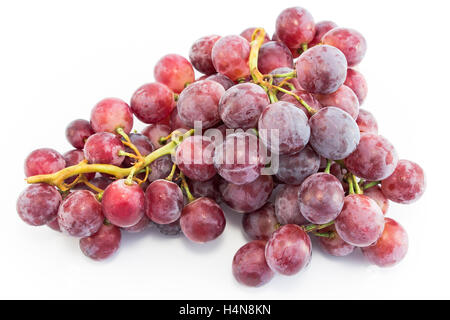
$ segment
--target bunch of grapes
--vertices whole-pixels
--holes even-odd
[[[381,267],[396,265],[407,254],[408,238],[403,226],[386,216],[390,201],[406,204],[419,200],[425,189],[425,176],[421,167],[410,160],[400,160],[393,145],[379,133],[376,120],[370,112],[360,108],[367,96],[367,82],[356,68],[366,54],[366,41],[360,33],[328,21],[315,23],[310,13],[303,8],[293,7],[282,11],[276,22],[276,31],[271,40],[263,28],[250,28],[237,35],[224,36],[210,35],[196,40],[189,51],[189,60],[177,54],[166,55],[157,62],[154,71],[155,82],[142,85],[134,92],[129,103],[117,98],[107,98],[95,104],[89,120],[75,120],[67,126],[66,137],[74,149],[63,154],[49,148],[34,150],[25,160],[25,174],[29,185],[17,200],[17,212],[24,221],[33,226],[46,226],[79,239],[81,251],[90,258],[100,260],[110,257],[120,246],[122,232],[142,232],[152,225],[165,235],[181,234],[197,244],[213,241],[223,233],[226,223],[223,205],[242,215],[242,228],[251,241],[238,250],[232,262],[232,271],[238,282],[250,286],[260,286],[272,279],[275,273],[292,276],[307,266],[311,258],[311,236],[317,237],[323,250],[333,256],[347,256],[359,247],[370,262]],[[134,117],[149,125],[140,133],[133,131]],[[275,197],[271,197],[276,185],[281,185]],[[194,69],[203,74],[197,78]]]

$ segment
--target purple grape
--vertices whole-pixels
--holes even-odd
[[[152,221],[158,224],[169,224],[179,219],[183,208],[183,195],[181,189],[173,182],[161,179],[153,182],[149,185],[145,193],[146,205],[146,214]]]
[[[328,254],[339,257],[347,256],[353,252],[355,248],[354,246],[345,242],[337,233],[334,225],[325,228],[320,230],[320,233],[332,233],[334,237],[330,238],[322,237],[318,236],[319,243],[323,250],[327,252]]]
[[[195,41],[190,50],[189,54],[189,58],[191,62],[195,69],[204,74],[209,75],[215,73],[216,71],[213,64],[211,56],[213,46],[221,37],[217,35],[209,35],[211,36],[206,36],[199,39]]]
[[[261,46],[259,51],[258,62],[258,68],[261,73],[266,74],[270,73],[273,70],[278,68],[285,67],[293,68],[293,58],[291,52],[287,46],[281,42],[273,41],[269,41]]]
[[[124,160],[124,156],[118,156],[119,151],[124,151],[124,146],[120,139],[115,135],[111,133],[104,132],[100,132],[93,135],[88,138],[85,145],[84,152],[85,157],[90,163],[105,164],[110,164],[120,166]]]
[[[290,48],[300,48],[303,44],[307,44],[313,40],[315,33],[315,24],[312,16],[308,11],[300,7],[291,7],[281,12],[276,21],[276,34],[279,40],[286,44]]]
[[[275,210],[273,204],[268,203],[260,209],[253,212],[249,213],[243,215],[242,223],[243,229],[247,236],[252,240],[268,240],[271,236],[274,231],[276,231],[279,226],[277,218],[275,214]]]
[[[86,141],[88,137],[95,133],[90,124],[89,121],[81,119],[72,121],[67,127],[66,130],[66,137],[70,144],[75,148],[79,149],[83,149]]]
[[[294,185],[298,185],[302,183],[306,178],[313,174],[318,172],[320,164],[320,157],[310,146],[306,146],[303,150],[298,153],[291,155],[281,155],[279,158],[279,167],[276,176],[279,180],[287,184]]]
[[[97,233],[88,237],[81,238],[79,243],[81,251],[88,257],[94,260],[103,260],[108,258],[114,254],[118,249],[120,245],[121,239],[121,232],[119,228],[113,225],[107,225],[103,224]]]
[[[49,174],[54,173],[65,168],[66,164],[64,159],[62,155],[56,151],[52,149],[48,148],[43,148],[32,151],[27,157],[25,161],[24,168],[26,178],[27,177],[38,175]]]
[[[348,87],[343,85],[335,92],[330,94],[324,95],[317,94],[316,97],[320,104],[324,107],[329,107],[329,106],[338,108],[343,110],[350,114],[352,118],[356,120],[358,116],[359,112],[359,104],[358,99],[354,92]]]
[[[310,223],[301,213],[298,199],[300,186],[290,185],[283,185],[277,194],[275,200],[275,213],[278,220],[282,225],[288,224],[305,225]]]
[[[351,29],[339,27],[331,30],[326,33],[322,38],[322,44],[327,45],[333,46],[337,48],[342,51],[346,58],[349,68],[359,64],[361,62],[365,55],[367,48],[366,40],[358,31]]]

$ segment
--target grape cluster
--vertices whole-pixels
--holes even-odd
[[[250,286],[260,286],[271,280],[275,274],[290,275],[298,273],[310,263],[312,252],[311,236],[317,237],[323,250],[332,256],[347,256],[359,247],[371,263],[383,267],[395,265],[405,256],[408,248],[408,236],[402,226],[391,218],[386,218],[390,201],[407,204],[417,201],[425,191],[425,173],[417,163],[399,158],[396,149],[386,138],[378,134],[378,125],[372,113],[360,108],[367,96],[367,83],[362,74],[354,68],[363,60],[367,46],[364,37],[354,29],[339,27],[332,21],[316,22],[308,11],[298,6],[283,11],[276,20],[276,31],[271,39],[263,28],[248,28],[239,35],[208,35],[195,41],[189,52],[189,60],[177,54],[169,54],[159,60],[154,69],[155,82],[144,84],[133,93],[129,103],[117,98],[104,98],[93,107],[89,121],[80,119],[69,123],[66,132],[67,141],[75,148],[62,155],[50,148],[33,150],[25,160],[25,176],[30,184],[19,197],[16,210],[22,220],[32,226],[46,226],[78,239],[82,253],[95,260],[107,259],[119,249],[122,232],[140,233],[153,226],[163,234],[172,236],[181,234],[197,244],[213,241],[223,233],[227,223],[223,205],[241,215],[244,233],[251,241],[239,249],[232,260],[232,272],[238,282]],[[141,133],[133,130],[136,118],[147,125]]]

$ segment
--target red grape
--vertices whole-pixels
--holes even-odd
[[[224,95],[221,98],[219,104],[219,113],[222,120],[228,128],[240,128],[244,129],[254,128],[257,126],[258,120],[264,108],[271,103],[266,92],[258,85],[250,83],[242,83],[234,86],[226,91]]]
[[[225,217],[223,212],[219,205],[212,199],[203,197],[195,200],[184,207],[180,220],[181,229],[185,236],[193,242],[202,243],[208,242],[213,240],[220,236],[224,230],[226,223]]]
[[[142,218],[145,213],[145,196],[143,191],[138,184],[134,182],[130,185],[127,184],[125,179],[120,179],[110,184],[103,193],[102,202],[102,206],[103,212],[109,222],[119,227],[128,227],[136,225]]]
[[[121,232],[119,228],[113,225],[109,224],[103,224],[96,234],[87,237],[81,238],[79,242],[80,248],[83,253],[88,257],[94,260],[103,260],[110,257],[112,255],[117,251],[120,245],[121,237]]]
[[[368,133],[377,134],[378,132],[378,125],[376,120],[374,116],[368,111],[360,108],[359,112],[358,117],[356,120],[358,126],[361,133]]]
[[[215,176],[216,172],[213,161],[214,149],[214,145],[211,140],[211,139],[205,136],[190,136],[181,143],[177,148],[175,155],[175,162],[180,170],[185,175],[192,180],[203,181],[209,180]]]
[[[322,21],[315,24],[315,35],[313,39],[307,46],[312,47],[321,43],[322,38],[324,34],[333,29],[337,27],[338,27],[337,24],[331,21]]]
[[[403,204],[409,204],[418,200],[424,193],[426,186],[425,175],[423,169],[417,164],[408,160],[400,160],[397,165],[393,174],[386,179],[382,181],[381,186],[382,192],[389,200]]]
[[[273,189],[273,184],[272,177],[267,175],[262,175],[254,181],[246,184],[240,185],[225,182],[221,187],[221,192],[224,202],[234,210],[242,213],[255,211],[262,207],[268,201]]]
[[[217,82],[223,86],[225,90],[227,90],[236,84],[231,80],[231,79],[224,75],[219,73],[211,75],[210,76],[205,79],[205,80],[209,80]]]
[[[345,81],[347,73],[347,62],[343,53],[334,47],[326,45],[319,45],[308,50],[300,56],[296,63],[297,77],[302,88],[311,93],[326,94],[330,94],[338,90],[339,88]]]
[[[274,277],[274,272],[269,267],[265,258],[265,249],[266,243],[265,241],[257,240],[246,244],[238,250],[233,259],[232,266],[232,271],[234,276],[239,283],[252,287],[258,287],[263,285],[270,281]]]
[[[333,225],[318,231],[321,233],[332,233],[334,237],[330,238],[322,237],[318,237],[319,243],[323,250],[327,252],[328,254],[339,257],[347,256],[353,252],[355,248],[354,246],[345,242],[337,233],[334,225]]]
[[[97,200],[95,196],[92,192],[85,190],[79,190],[72,193],[66,198],[63,201],[60,206],[57,214],[58,218],[58,223],[62,232],[75,237],[86,237],[95,234],[100,228],[103,225],[104,217],[102,213],[102,205]]]
[[[107,132],[116,133],[116,128],[122,128],[127,134],[131,132],[133,125],[133,114],[128,104],[121,99],[113,98],[107,98],[102,100],[93,107],[91,114],[91,119],[90,123],[92,127],[95,132]]]
[[[194,128],[194,121],[201,121],[203,130],[209,128],[219,123],[220,119],[218,108],[220,99],[225,91],[222,85],[217,82],[209,80],[202,80],[194,83],[188,86],[180,95],[177,105],[178,113],[181,120],[188,126]]]
[[[166,155],[155,160],[151,163],[149,167],[150,171],[148,178],[148,181],[151,182],[155,181],[159,179],[163,179],[167,177],[170,173],[173,165],[170,155]]]
[[[48,227],[55,231],[60,232],[61,232],[61,231],[58,221],[56,214],[55,217],[51,221],[46,224]]]
[[[297,273],[309,264],[311,257],[311,241],[308,235],[301,227],[291,224],[283,226],[275,232],[267,243],[265,251],[266,261],[271,269],[283,275],[292,275]]]
[[[138,150],[142,156],[146,156],[152,152],[154,151],[154,147],[152,143],[148,137],[146,135],[137,133],[131,133],[130,135],[129,133],[129,138],[132,143]],[[129,157],[125,157],[125,158],[122,164],[123,167],[131,167],[136,161],[137,160]],[[131,148],[127,147],[125,149],[126,152],[134,154],[134,152]]]
[[[56,151],[52,149],[48,148],[40,148],[42,149],[37,149],[30,153],[25,160],[24,169],[26,177],[37,175],[49,174],[54,173],[65,168],[66,164],[64,159],[62,155]]]
[[[243,31],[240,35],[241,37],[245,38],[248,42],[252,42],[252,37],[256,29],[257,28],[251,27],[253,28],[248,28]],[[265,32],[264,41],[263,43],[267,43],[267,42],[271,41],[269,36],[268,36],[267,32]]]
[[[357,65],[361,62],[365,55],[367,48],[366,39],[357,31],[352,29],[339,27],[331,30],[326,33],[322,38],[322,44],[333,46],[337,48],[342,51],[346,58],[349,66],[350,67]]]
[[[328,159],[337,160],[343,159],[350,155],[356,148],[360,139],[359,129],[354,119],[346,112],[340,109],[333,107],[327,107],[320,110],[310,118],[309,123],[311,130],[310,144],[317,153],[323,157]]]
[[[78,149],[74,149],[65,153],[63,156],[66,163],[66,167],[68,167],[76,165],[85,160],[84,153],[83,151]],[[86,180],[91,180],[95,177],[95,173],[87,173],[83,175],[88,179]],[[69,184],[75,181],[76,177],[75,176],[64,180],[66,181],[64,182]]]
[[[93,135],[89,137],[87,141],[84,149],[84,153],[85,157],[90,163],[105,164],[110,164],[120,166],[124,160],[124,156],[118,156],[119,151],[124,151],[124,146],[120,139],[115,135],[111,133],[104,132],[100,132]]]
[[[228,77],[232,80],[235,81],[241,78],[244,78],[250,75],[250,71],[248,63],[250,51],[250,44],[245,38],[235,35],[231,35],[220,38],[214,45],[212,51],[212,59],[215,69],[220,73]]]
[[[327,107],[332,106],[343,110],[350,114],[352,118],[356,120],[358,116],[359,112],[359,104],[358,99],[354,92],[348,87],[343,85],[335,92],[330,94],[324,95],[319,95],[321,94],[315,95],[317,99],[322,106],[323,107]]]
[[[293,68],[293,58],[291,52],[287,46],[281,42],[274,41],[270,41],[262,45],[259,51],[258,62],[258,68],[261,73],[266,74],[270,73],[273,70],[282,67],[286,67]]]
[[[88,137],[95,133],[90,124],[89,121],[81,119],[72,121],[67,127],[66,130],[66,137],[70,144],[75,148],[79,149],[83,149],[86,141]]]
[[[335,221],[336,231],[343,240],[348,243],[358,247],[366,247],[374,243],[382,234],[384,226],[384,217],[380,208],[374,200],[365,195],[351,194],[344,199],[344,206],[341,212]]]
[[[147,217],[157,224],[169,224],[179,219],[183,208],[183,194],[178,185],[171,181],[159,179],[151,183],[148,187],[145,193],[146,205],[146,211]]]
[[[195,74],[193,68],[191,64],[188,60],[181,56],[176,54],[168,54],[160,59],[155,66],[154,71],[154,76],[156,81],[165,85],[169,88],[176,93],[180,93],[184,90],[185,86],[195,81]]]
[[[321,105],[314,96],[314,95],[307,92],[303,90],[296,90],[292,92],[303,100],[312,108],[316,110],[318,110],[323,107]],[[291,103],[295,105],[303,111],[308,118],[309,119],[311,115],[305,107],[293,96],[288,94],[283,94],[280,99],[281,101],[285,101]]]
[[[172,128],[167,125],[163,124],[150,124],[142,130],[142,134],[144,135],[150,140],[152,145],[157,149],[163,146],[164,145],[160,143],[160,138],[168,136],[172,131],[174,131]],[[176,112],[175,108],[173,112]]]
[[[360,105],[362,105],[366,97],[368,92],[368,88],[367,83],[364,77],[359,71],[349,68],[347,71],[347,76],[346,80],[344,84],[350,88],[356,95],[358,99]]]
[[[150,83],[142,86],[133,94],[130,105],[133,112],[139,120],[147,124],[160,122],[170,115],[175,106],[174,95],[172,91],[166,86],[160,83]]]
[[[124,228],[122,228],[128,232],[133,233],[139,233],[141,232],[150,226],[152,223],[146,215],[144,215],[137,224],[134,225],[129,227]]]
[[[403,259],[407,253],[408,249],[408,235],[402,226],[394,220],[389,218],[385,218],[385,225],[383,233],[376,243],[368,247],[362,249],[363,254],[370,262],[379,266],[380,267],[390,267],[395,265]]]
[[[341,182],[333,175],[325,173],[317,173],[307,178],[302,184],[299,193],[300,209],[304,217],[311,222],[315,224],[325,224],[334,220],[339,214],[344,204],[344,200],[345,194]]]
[[[244,214],[242,221],[243,230],[250,239],[255,240],[268,240],[271,236],[274,231],[276,231],[279,226],[275,212],[273,204],[268,203],[260,209],[253,212]]]
[[[279,158],[279,166],[277,171],[276,176],[279,180],[287,184],[294,185],[298,185],[302,183],[306,178],[313,174],[318,172],[320,164],[320,157],[310,146],[306,146],[303,150],[298,153],[291,155],[281,155]]]
[[[364,194],[374,200],[382,210],[384,216],[387,212],[389,207],[389,201],[385,195],[383,193],[380,186],[377,185],[370,188],[364,191]]]
[[[180,219],[178,219],[178,220],[169,224],[156,224],[156,226],[159,232],[165,235],[170,236],[174,236],[178,235],[182,233],[180,223]]]
[[[304,149],[310,138],[310,128],[308,124],[308,119],[304,112],[289,102],[279,101],[266,107],[262,113],[258,122],[258,127],[260,138],[269,149],[273,152],[281,155],[292,154],[296,153]]]
[[[190,50],[189,54],[189,58],[191,62],[195,69],[202,73],[207,75],[214,74],[216,71],[213,64],[211,56],[213,46],[221,37],[217,35],[209,35],[201,38],[195,41]]]
[[[282,225],[289,224],[293,224],[302,225],[309,224],[309,221],[301,214],[298,198],[299,200],[299,192],[300,186],[294,185],[283,185],[277,194],[275,200],[275,213],[278,220]]]
[[[307,44],[313,40],[315,33],[315,24],[312,16],[308,11],[300,7],[292,7],[281,12],[276,21],[276,33],[278,38],[290,48],[300,48],[303,44]]]
[[[345,164],[348,170],[357,176],[370,181],[382,180],[390,176],[394,171],[398,162],[398,156],[392,144],[388,140],[381,136],[369,133],[363,133],[356,150],[345,159]]]
[[[275,75],[279,75],[291,73],[294,71],[292,68],[286,67],[279,67],[281,68],[274,69],[268,74]],[[292,78],[288,80],[287,79],[287,83],[292,84],[296,90],[300,90],[301,88],[297,78]],[[282,82],[284,82],[286,78],[280,77],[273,77],[273,85],[280,86]],[[284,93],[280,91],[278,92],[277,93],[277,98],[281,100],[281,97],[285,95],[285,93]],[[299,101],[295,98],[291,96],[297,103]],[[285,85],[281,86],[286,88],[286,86]],[[287,95],[290,96],[290,95],[286,94]]]
[[[45,184],[35,184],[27,187],[20,195],[17,201],[16,206],[17,211],[21,219],[28,224],[34,226],[39,226],[44,225],[54,220],[58,211],[62,198],[57,189],[52,186]]]
[[[220,182],[220,177],[216,175],[211,179],[206,181],[202,181],[190,180],[189,183],[190,191],[194,197],[207,197],[212,199],[218,202],[221,197],[219,187]]]
[[[174,109],[171,114],[170,119],[170,131],[174,131],[178,129],[184,129],[188,130],[192,128],[188,126],[181,120],[181,119],[178,113],[178,108],[174,108]]]

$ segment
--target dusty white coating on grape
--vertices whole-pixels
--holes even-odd
[[[300,184],[308,177],[313,174],[318,172],[320,164],[320,157],[310,146],[306,146],[303,150],[298,153],[291,155],[283,155],[279,157],[278,173],[276,171],[276,177],[281,181],[287,184],[296,185]]]

